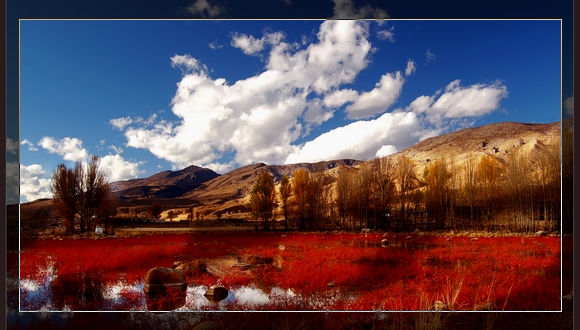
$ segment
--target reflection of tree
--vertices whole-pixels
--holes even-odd
[[[60,274],[54,277],[51,283],[52,302],[57,310],[62,310],[67,307],[73,310],[97,310],[102,309],[104,300],[104,284],[98,271],[91,272],[77,272]]]

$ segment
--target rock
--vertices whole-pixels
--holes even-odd
[[[380,241],[381,246],[386,247],[388,247],[390,243],[387,239],[384,239]]]
[[[407,235],[406,240],[411,240],[414,238],[412,236],[408,236]]]
[[[546,232],[541,230],[537,232],[534,234],[537,236],[545,236],[546,234]]]
[[[153,292],[162,292],[166,291],[171,288],[183,288],[184,291],[186,287],[186,277],[183,271],[171,269],[171,268],[158,267],[152,269],[148,271],[145,281],[144,290],[146,293]]]
[[[333,281],[329,283],[326,285],[329,287],[335,287],[337,285],[336,282]]]
[[[178,261],[174,262],[174,269],[183,271],[186,275],[199,275],[207,272],[206,264],[204,261],[200,260],[193,260],[195,261],[185,262],[180,262]]]
[[[228,297],[228,291],[225,287],[217,285],[214,285],[209,288],[204,295],[208,300],[214,302],[218,302]]]
[[[383,237],[388,237],[388,235],[390,234],[387,233],[383,234]]]
[[[471,241],[477,241],[480,239],[478,237],[475,237],[471,238]]]
[[[281,243],[278,248],[279,248],[279,250],[283,251],[287,248],[283,245]]]
[[[438,311],[446,311],[448,310],[448,306],[444,303],[440,301],[435,301],[433,306],[433,310]]]
[[[372,233],[371,232],[371,229],[367,228],[362,228],[361,233],[368,234]]]
[[[186,289],[186,277],[183,271],[170,268],[159,267],[149,270],[146,276],[144,288],[143,289],[145,293],[147,308],[151,311],[166,311],[173,310],[185,305]]]

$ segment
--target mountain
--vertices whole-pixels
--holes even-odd
[[[348,159],[318,162],[282,165],[267,165],[263,163],[249,165],[235,169],[227,173],[220,175],[209,169],[193,166],[177,171],[166,171],[144,178],[110,183],[119,200],[119,210],[139,213],[156,201],[162,202],[166,209],[194,206],[198,212],[210,214],[216,211],[229,212],[245,212],[249,197],[249,193],[262,172],[269,171],[273,176],[276,187],[284,174],[292,178],[292,173],[299,169],[306,169],[310,171],[324,171],[329,183],[334,181],[341,166],[358,168],[364,161]],[[412,159],[416,165],[416,173],[421,176],[424,168],[437,159],[445,158],[460,166],[471,156],[491,155],[497,159],[499,163],[504,163],[509,156],[516,152],[529,156],[542,151],[548,145],[560,142],[561,128],[572,132],[572,117],[560,123],[542,124],[532,124],[512,122],[505,122],[464,129],[427,139],[387,157],[394,159],[403,154]],[[38,213],[38,206],[48,204],[48,201],[21,204],[21,214],[32,217]],[[26,211],[27,204],[35,208],[34,212]],[[187,216],[181,213],[180,217]]]
[[[191,165],[184,169],[177,171],[164,171],[146,178],[115,182],[111,183],[113,192],[121,199],[158,198],[176,198],[193,189],[205,182],[219,176],[217,173],[209,169]]]

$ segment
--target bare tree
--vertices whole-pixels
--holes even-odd
[[[77,161],[73,168],[68,169],[64,164],[59,164],[53,174],[50,188],[53,195],[53,203],[55,210],[63,220],[67,233],[73,232],[75,220],[78,218],[81,233],[90,228],[95,218],[112,213],[115,207],[115,199],[111,191],[106,172],[99,168],[99,158],[96,156],[92,156],[86,170],[81,161]]]

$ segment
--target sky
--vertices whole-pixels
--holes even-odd
[[[165,170],[177,170],[192,165],[206,167],[221,173],[252,163],[284,164],[346,158],[367,159],[389,155],[430,137],[465,128],[506,121],[549,123],[559,121],[561,107],[560,20],[390,20],[365,21],[271,20],[20,20],[20,141],[7,140],[7,153],[20,149],[20,202],[50,197],[50,177],[58,164],[72,165],[93,155],[99,156],[112,181],[146,177]],[[573,112],[573,99],[568,104]]]

